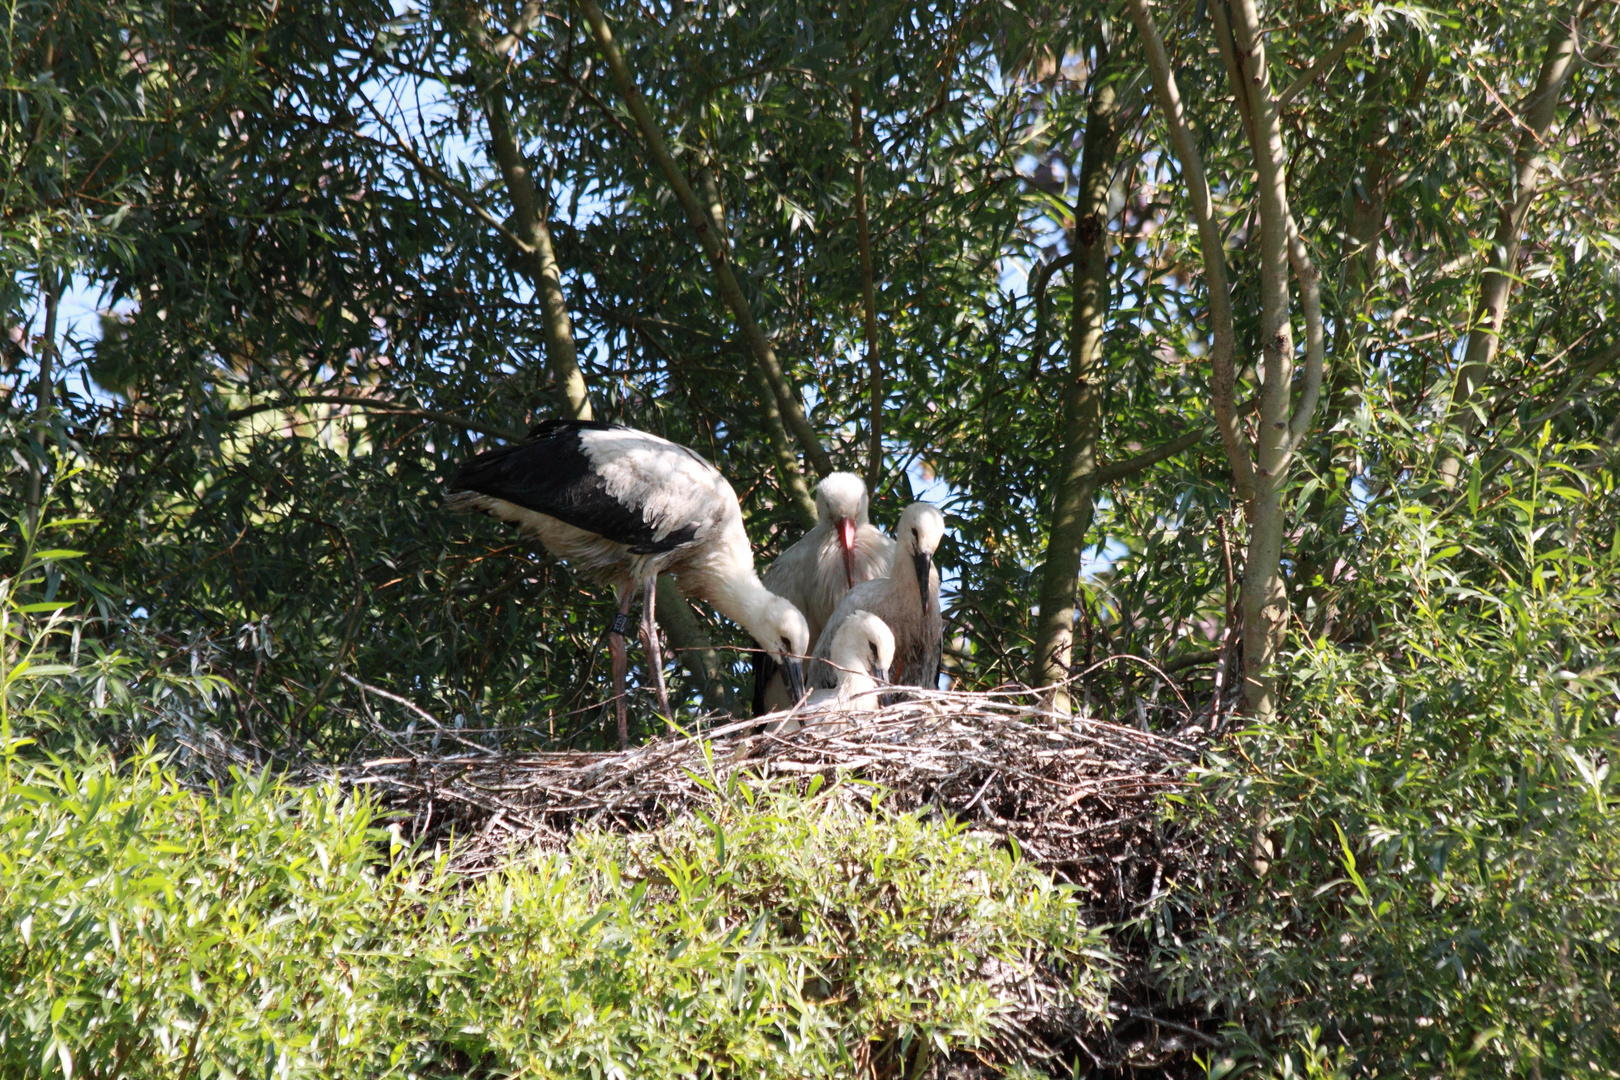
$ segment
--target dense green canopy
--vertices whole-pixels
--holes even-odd
[[[1610,769],[1615,748],[1620,305],[1620,20],[1609,2],[1364,4],[1312,0],[1052,5],[1024,0],[516,4],[13,0],[0,21],[1,406],[7,559],[50,548],[7,580],[19,627],[64,605],[86,617],[61,648],[119,651],[157,670],[221,678],[197,716],[269,754],[360,755],[414,716],[381,688],[491,746],[605,745],[607,592],[488,521],[446,518],[439,498],[457,462],[545,416],[590,414],[664,433],[715,460],[737,490],[761,564],[801,533],[815,476],[837,467],[868,475],[880,525],[921,496],[947,511],[947,671],[966,688],[1077,679],[1053,702],[1155,727],[1179,718],[1236,731],[1235,708],[1256,724],[1208,796],[1240,866],[1296,852],[1301,885],[1232,902],[1252,916],[1196,955],[1213,1003],[1267,1053],[1323,1023],[1328,1009],[1270,1023],[1328,984],[1374,1010],[1378,977],[1450,963],[1447,931],[1375,948],[1382,910],[1355,867],[1378,863],[1415,920],[1553,871],[1520,958],[1562,956],[1582,1000],[1433,998],[1359,1037],[1439,1070],[1434,1015],[1501,1068],[1529,1068],[1613,1020],[1615,894],[1573,884],[1620,850]],[[747,636],[710,613],[664,605],[677,703],[718,709],[748,700]],[[1336,957],[1291,954],[1293,927],[1344,918],[1353,901],[1367,920]],[[1444,885],[1451,852],[1479,860],[1472,885]],[[1505,933],[1520,920],[1505,900],[1478,924]],[[67,330],[73,306],[103,310],[99,326]]]

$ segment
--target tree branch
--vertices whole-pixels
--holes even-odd
[[[404,140],[370,100],[363,98],[364,103],[376,121],[387,131],[394,141],[391,145],[375,139],[365,140],[374,145],[397,150],[424,176],[470,210],[524,256],[532,256],[534,248],[512,231],[455,180],[422,158],[412,145]]]
[[[424,419],[471,431],[512,442],[521,441],[527,437],[525,432],[482,423],[439,411],[408,406],[384,400],[338,395],[310,395],[270,402],[263,402],[231,410],[223,417],[227,423],[234,423],[263,412],[297,408],[307,405],[323,404],[344,405],[378,413]]]
[[[41,265],[39,278],[44,294],[44,322],[40,346],[36,389],[34,437],[35,454],[28,464],[26,505],[28,524],[31,534],[38,529],[43,501],[43,481],[49,455],[50,419],[54,402],[55,374],[53,363],[56,357],[58,308],[62,292],[62,280],[51,267]]]
[[[1100,466],[1095,473],[1097,485],[1111,483],[1125,478],[1179,454],[1200,443],[1205,438],[1205,430],[1202,425],[1196,425],[1170,441],[1121,461]],[[1235,409],[1235,415],[1241,419],[1256,410],[1259,398],[1251,397]]]
[[[859,88],[851,88],[850,103],[854,156],[853,182],[862,291],[863,324],[869,369],[869,428],[866,479],[867,490],[874,492],[881,477],[883,458],[882,444],[884,389],[875,294],[875,282],[865,184],[864,120]]]
[[[1337,63],[1347,51],[1357,45],[1365,36],[1365,27],[1358,24],[1331,49],[1276,97],[1276,106],[1280,109],[1286,106],[1308,86]]]
[[[1031,346],[1030,377],[1033,381],[1040,373],[1041,361],[1046,348],[1047,330],[1047,292],[1051,277],[1060,270],[1074,262],[1074,255],[1072,251],[1042,265],[1037,271],[1031,291],[1036,310],[1036,332]]]
[[[561,409],[570,419],[593,419],[593,411],[579,363],[560,270],[543,203],[538,196],[531,167],[517,140],[509,112],[505,86],[504,62],[542,16],[540,0],[527,0],[505,35],[492,43],[476,17],[465,24],[468,35],[481,50],[498,75],[480,79],[479,92],[490,133],[490,146],[513,206],[513,220],[523,254],[523,264],[542,304],[545,354]]]
[[[1572,5],[1555,18],[1536,83],[1521,109],[1520,135],[1514,156],[1515,168],[1512,198],[1502,201],[1487,266],[1481,276],[1479,294],[1464,356],[1452,389],[1450,420],[1467,435],[1475,425],[1472,404],[1494,364],[1526,218],[1538,192],[1545,161],[1545,139],[1555,117],[1560,93],[1576,54],[1575,10]],[[1460,454],[1447,452],[1438,469],[1447,486],[1454,484],[1461,466]]]
[[[575,341],[550,229],[534,187],[530,166],[517,142],[508,111],[505,92],[500,86],[491,86],[484,94],[485,112],[491,134],[492,149],[513,204],[514,219],[528,249],[525,261],[532,281],[541,300],[545,327],[545,351],[561,407],[571,419],[592,420],[593,410],[578,361]]]
[[[1320,272],[1311,260],[1291,212],[1287,219],[1287,236],[1289,261],[1300,287],[1306,330],[1306,364],[1298,402],[1290,421],[1286,454],[1292,457],[1308,431],[1317,406],[1324,376],[1325,352],[1323,320],[1320,298]]]
[[[801,409],[797,395],[789,388],[770,342],[759,325],[731,269],[729,252],[683,173],[669,151],[648,106],[635,85],[625,61],[595,0],[581,0],[581,8],[605,57],[622,99],[638,126],[651,156],[675,193],[714,270],[723,300],[735,316],[760,373],[776,400],[761,402],[768,410],[780,403],[786,422],[815,471],[822,476],[832,471],[831,460]],[[814,502],[795,461],[786,460],[778,453],[784,487],[808,521],[815,521]]]
[[[1254,482],[1253,462],[1242,433],[1238,429],[1234,406],[1235,372],[1234,368],[1235,336],[1232,307],[1225,265],[1223,239],[1214,217],[1210,191],[1202,159],[1187,127],[1184,108],[1168,57],[1145,0],[1127,0],[1127,9],[1142,39],[1152,78],[1155,97],[1165,121],[1181,170],[1198,233],[1210,299],[1212,386],[1212,405],[1220,433],[1229,457],[1240,502],[1252,497]]]
[[[1097,484],[1107,484],[1123,479],[1179,454],[1201,442],[1205,435],[1205,429],[1199,424],[1177,437],[1150,450],[1144,451],[1124,460],[1103,465],[1098,468],[1095,475]]]

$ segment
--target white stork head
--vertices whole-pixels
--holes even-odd
[[[846,587],[853,587],[856,528],[868,522],[868,494],[863,480],[857,475],[846,472],[832,472],[822,479],[817,486],[816,500],[819,520],[831,524],[836,532],[842,549],[846,575]]]
[[[933,558],[943,537],[945,523],[942,513],[931,504],[916,502],[907,506],[902,513],[896,535],[900,547],[895,559],[893,574],[903,573],[901,554],[908,556],[917,579],[918,588],[925,615],[930,603],[930,580]]]
[[[895,639],[888,625],[876,615],[864,610],[853,613],[839,628],[832,645],[829,658],[834,665],[846,672],[863,673],[876,682],[887,682],[896,647]],[[842,675],[840,681],[841,688],[849,681]]]

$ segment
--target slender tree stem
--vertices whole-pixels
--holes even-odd
[[[1127,0],[1127,9],[1142,39],[1153,83],[1153,91],[1180,166],[1192,216],[1196,224],[1209,297],[1212,346],[1210,351],[1212,408],[1232,468],[1238,501],[1246,502],[1253,494],[1254,468],[1246,441],[1237,424],[1235,396],[1235,331],[1224,253],[1224,240],[1214,216],[1212,199],[1201,155],[1188,129],[1181,96],[1162,40],[1148,8],[1148,0]]]
[[[1308,422],[1318,392],[1307,386],[1298,418],[1293,415],[1294,344],[1292,326],[1290,271],[1294,263],[1291,240],[1295,238],[1286,192],[1286,157],[1255,0],[1215,0],[1211,5],[1236,100],[1244,117],[1256,173],[1256,198],[1260,227],[1260,325],[1263,379],[1255,451],[1256,492],[1248,507],[1249,538],[1243,571],[1241,607],[1245,712],[1258,718],[1271,717],[1276,709],[1275,658],[1287,631],[1288,601],[1281,561],[1285,524],[1282,500],[1294,439],[1292,421]],[[1308,365],[1319,386],[1321,370],[1320,310],[1307,299],[1307,323],[1315,314],[1314,359]],[[1300,244],[1300,266],[1309,268]],[[1307,282],[1314,290],[1314,275]]]
[[[1359,44],[1365,36],[1365,26],[1357,25],[1342,37],[1336,45],[1320,58],[1281,93],[1276,97],[1276,104],[1279,109],[1284,107],[1313,82],[1336,64],[1348,50]]]
[[[558,261],[544,209],[534,187],[532,169],[518,144],[510,118],[504,87],[492,86],[484,95],[485,111],[491,135],[491,146],[514,206],[513,227],[528,249],[523,257],[544,311],[545,349],[560,407],[568,418],[590,420],[594,414],[580,367]]]
[[[731,689],[725,678],[725,666],[689,602],[683,597],[671,576],[663,574],[657,582],[657,617],[667,636],[677,659],[697,683],[707,709],[731,712],[735,704]]]
[[[1108,195],[1119,142],[1119,105],[1105,53],[1094,70],[1082,144],[1076,216],[1070,246],[1074,261],[1070,274],[1073,293],[1069,338],[1069,364],[1063,402],[1064,436],[1053,480],[1053,508],[1042,579],[1033,682],[1048,689],[1049,708],[1066,715],[1073,708],[1068,691],[1080,571],[1098,483],[1097,444],[1102,425],[1104,331],[1110,303],[1109,277]]]
[[[853,178],[858,247],[862,287],[863,323],[869,370],[868,398],[869,406],[866,484],[869,491],[875,492],[881,477],[883,462],[883,408],[885,395],[882,363],[879,351],[879,331],[875,293],[875,282],[865,181],[866,150],[864,136],[864,119],[859,88],[852,88],[850,94],[854,157]]]
[[[1537,81],[1519,113],[1520,134],[1514,157],[1515,167],[1512,194],[1499,200],[1496,228],[1480,287],[1464,357],[1452,390],[1449,424],[1467,439],[1478,425],[1473,406],[1489,379],[1495,360],[1526,220],[1537,195],[1546,164],[1546,137],[1554,121],[1561,91],[1575,59],[1577,10],[1574,5],[1555,14]],[[1443,483],[1450,487],[1457,482],[1462,462],[1460,451],[1450,447],[1437,466]]]
[[[37,377],[34,428],[35,452],[29,464],[26,505],[30,536],[37,532],[42,508],[44,479],[50,439],[50,419],[54,404],[54,389],[57,317],[62,285],[51,268],[41,266],[40,277],[44,290],[44,322],[39,351],[39,368]]]

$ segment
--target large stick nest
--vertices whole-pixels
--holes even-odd
[[[1179,785],[1184,765],[1199,751],[1190,743],[1093,719],[1060,716],[1002,695],[922,691],[912,698],[873,712],[805,715],[793,734],[772,733],[764,720],[736,721],[690,735],[672,734],[624,752],[464,752],[440,756],[392,756],[367,761],[357,768],[308,770],[377,792],[386,806],[409,812],[409,834],[433,840],[456,838],[449,850],[453,869],[474,875],[495,869],[518,848],[560,849],[574,832],[587,827],[622,832],[647,830],[713,799],[713,787],[740,771],[759,781],[846,778],[885,788],[890,809],[948,811],[982,834],[1016,842],[1023,854],[1065,881],[1086,887],[1101,901],[1134,893],[1112,855],[1157,847],[1150,839],[1161,815],[1156,796]],[[871,790],[855,784],[844,789],[849,800],[869,803]]]

